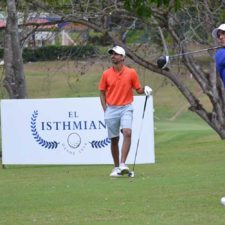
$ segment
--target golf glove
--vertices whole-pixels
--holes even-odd
[[[152,90],[149,86],[145,86],[144,88],[144,92],[146,96],[150,96],[152,94]]]

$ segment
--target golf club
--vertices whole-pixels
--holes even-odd
[[[215,47],[199,50],[194,51],[190,52],[186,52],[182,53],[169,56],[168,55],[164,56],[160,56],[157,61],[157,64],[158,68],[162,69],[162,70],[167,68],[168,65],[170,61],[170,58],[173,58],[186,55],[194,54],[206,51],[213,50],[221,48],[220,45],[219,47]]]
[[[149,96],[146,95],[144,105],[142,117],[140,128],[138,139],[136,149],[134,161],[133,167],[132,171],[128,173],[128,177],[134,177],[134,172],[136,161],[137,155],[139,144],[141,133],[143,125],[145,110],[146,110],[147,100]]]

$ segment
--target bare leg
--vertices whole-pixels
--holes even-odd
[[[119,167],[119,147],[118,145],[119,141],[119,137],[114,137],[116,138],[111,138],[111,151],[114,162],[115,167]]]
[[[122,163],[125,163],[130,149],[131,141],[131,136],[132,130],[130,129],[124,128],[122,134],[123,132],[123,143],[121,153],[122,151],[121,160],[120,162]]]

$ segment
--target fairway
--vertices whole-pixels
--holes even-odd
[[[225,158],[224,143],[214,131],[193,113],[187,111],[188,105],[181,94],[169,82],[165,83],[165,79],[160,79],[142,68],[136,67],[142,83],[150,85],[153,90],[154,105],[155,149],[156,164],[136,165],[134,178],[110,178],[109,174],[113,166],[109,165],[87,166],[8,166],[4,169],[0,168],[0,217],[1,225],[29,225],[33,224],[44,225],[148,225],[223,225],[225,220],[225,207],[220,204],[220,198],[225,195]],[[101,72],[108,66],[107,62],[82,62],[76,62],[75,68],[72,62],[57,62],[57,67],[55,62],[45,62],[26,64],[25,69],[27,76],[30,98],[39,98],[93,96],[98,96],[97,87]],[[197,87],[193,86],[193,90],[198,91]],[[84,69],[86,75],[81,75]]]
[[[145,225],[149,224],[158,225],[184,225],[197,224],[202,225],[223,224],[225,220],[225,207],[220,204],[220,198],[225,195],[225,178],[224,161],[225,157],[224,144],[208,126],[192,116],[187,116],[176,122],[161,120],[155,122],[155,142],[156,163],[149,165],[136,165],[135,178],[110,178],[109,173],[112,166],[23,166],[9,166],[5,169],[0,169],[0,178],[1,182],[0,189],[1,194],[0,209],[1,225],[28,225],[32,224],[51,225],[101,225],[105,224],[120,225]]]
[[[0,129],[0,225],[225,225],[225,1],[137,0],[113,1],[41,0],[1,0],[0,21]]]

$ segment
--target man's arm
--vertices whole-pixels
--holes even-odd
[[[144,88],[140,88],[135,91],[139,94],[143,94],[144,92]]]
[[[107,107],[106,102],[106,100],[105,91],[100,91],[100,98],[102,107],[104,111],[105,111]]]

